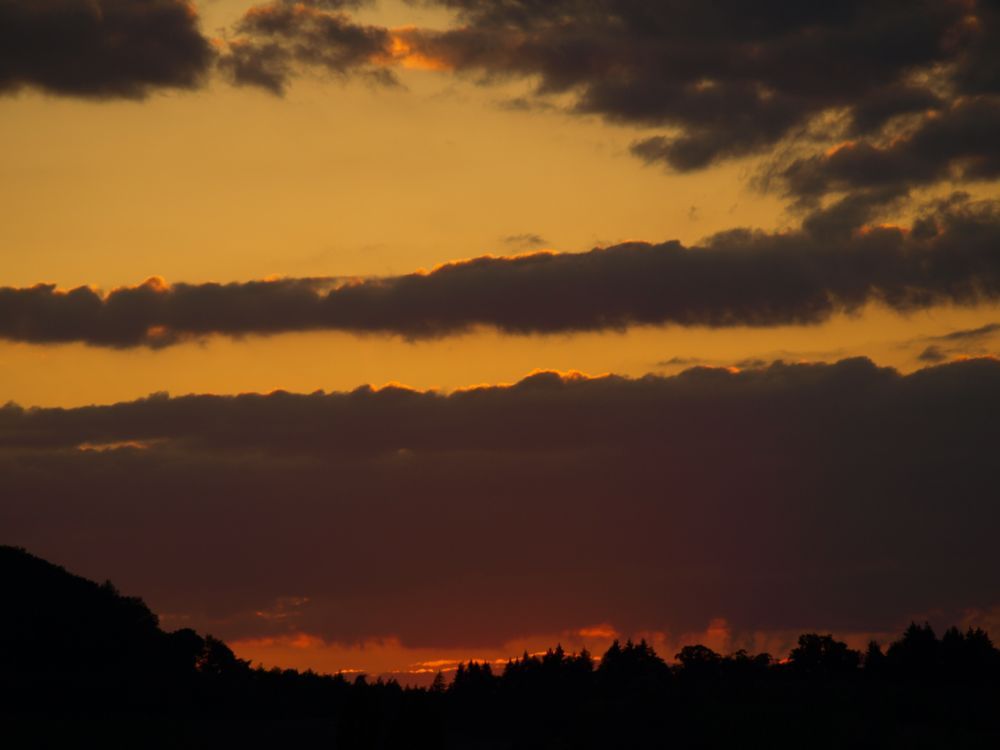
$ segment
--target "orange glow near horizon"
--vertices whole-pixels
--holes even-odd
[[[673,663],[683,646],[701,644],[724,656],[743,649],[752,654],[766,653],[781,662],[796,645],[800,634],[819,630],[806,626],[796,629],[737,631],[725,617],[714,617],[700,630],[677,633],[653,630],[625,633],[609,622],[516,638],[505,643],[476,648],[414,646],[405,644],[395,637],[365,639],[354,643],[337,643],[312,633],[294,632],[277,635],[230,640],[229,644],[240,658],[249,659],[254,666],[306,669],[329,674],[364,675],[396,680],[402,684],[428,686],[439,671],[449,678],[460,663],[487,663],[500,671],[509,660],[519,660],[523,655],[542,656],[549,649],[560,645],[568,655],[588,650],[596,665],[614,641],[646,641],[667,663]],[[928,620],[928,613],[915,613],[886,631],[855,631],[834,633],[837,639],[862,652],[872,640],[884,648],[899,636],[907,622]],[[1000,606],[967,610],[958,624],[961,629],[981,627],[990,632],[1000,631]]]
[[[439,671],[450,677],[460,663],[488,663],[495,669],[501,669],[510,660],[520,659],[523,655],[539,656],[560,644],[567,654],[579,653],[586,648],[597,664],[613,641],[644,640],[668,663],[675,662],[675,656],[684,646],[702,644],[721,654],[729,654],[741,649],[754,653],[770,652],[775,659],[785,656],[795,645],[800,631],[760,631],[736,634],[724,618],[715,618],[701,631],[673,635],[662,631],[647,631],[626,635],[607,623],[550,634],[543,634],[516,639],[504,644],[481,648],[440,648],[407,646],[395,638],[373,639],[354,644],[340,644],[326,641],[317,635],[298,632],[284,635],[234,640],[229,643],[238,657],[250,660],[255,666],[308,669],[323,673],[392,678],[403,684],[428,685]],[[885,632],[856,632],[836,635],[850,647],[861,650],[873,639],[884,645],[899,635],[895,631]]]
[[[357,644],[339,644],[325,641],[318,636],[302,633],[236,640],[229,644],[238,656],[267,667],[311,668],[321,672],[393,677],[401,682],[415,684],[428,684],[437,672],[452,674],[460,663],[472,661],[491,664],[495,668],[502,668],[509,660],[521,658],[524,653],[535,656],[543,655],[546,649],[561,644],[567,652],[578,652],[586,647],[596,658],[607,649],[617,634],[598,625],[599,635],[593,633],[593,627],[547,636],[529,637],[496,646],[472,649],[463,647],[451,648],[408,647],[395,638],[373,639]]]

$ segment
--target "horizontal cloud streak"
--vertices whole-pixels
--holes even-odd
[[[541,253],[506,258],[484,257],[447,264],[425,273],[350,282],[318,279],[290,279],[227,284],[172,285],[153,279],[137,287],[117,289],[105,296],[85,287],[63,292],[51,285],[0,289],[0,338],[37,343],[77,341],[113,347],[166,346],[193,336],[262,334],[323,329],[397,335],[413,339],[445,336],[488,325],[508,334],[543,334],[624,329],[633,325],[764,326],[819,323],[837,312],[856,310],[873,301],[903,312],[945,303],[971,305],[1000,297],[1000,211],[995,203],[950,202],[939,205],[937,212],[920,218],[911,230],[889,227],[834,234],[807,229],[775,234],[737,230],[716,235],[703,246],[686,247],[675,241],[657,245],[634,242],[578,254]]]
[[[698,368],[673,377],[593,378],[539,372],[512,386],[482,387],[448,395],[395,388],[329,394],[153,397],[129,403],[72,409],[0,408],[0,525],[6,538],[97,579],[111,577],[127,590],[144,592],[153,608],[231,639],[307,632],[340,643],[395,637],[408,647],[499,645],[519,636],[609,623],[622,632],[692,632],[723,616],[738,630],[811,629],[886,630],[932,608],[948,613],[995,604],[1000,584],[994,541],[1000,510],[995,500],[996,425],[1000,422],[1000,362],[976,359],[902,375],[859,358],[830,365],[779,365],[743,372]]]
[[[962,342],[972,340],[980,340],[991,336],[1000,334],[1000,323],[993,322],[973,329],[967,329],[955,331],[939,336],[931,337],[932,340],[954,342]]]
[[[956,358],[975,356],[979,356],[990,353],[988,345],[992,339],[1000,338],[1000,323],[994,322],[971,329],[956,330],[942,335],[922,337],[914,342],[926,345],[917,356],[917,360],[923,362],[937,363]]]

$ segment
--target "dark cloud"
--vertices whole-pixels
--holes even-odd
[[[902,204],[906,198],[906,194],[894,185],[883,188],[853,191],[823,206],[815,197],[801,198],[796,201],[796,208],[807,210],[802,222],[803,230],[815,237],[823,237],[831,239],[848,238],[887,212],[891,208]],[[926,225],[932,237],[936,232],[936,222],[928,221]],[[967,196],[963,194],[963,201]]]
[[[845,358],[847,354],[844,349],[813,350],[809,351],[778,349],[758,353],[740,358],[708,358],[675,356],[654,363],[658,367],[691,367],[700,366],[718,368],[758,369],[774,365],[782,365],[787,362],[804,363],[826,362]]]
[[[513,0],[498,3],[479,0],[430,0],[456,11],[455,23],[448,29],[388,28],[358,23],[347,12],[366,4],[365,0],[277,0],[251,8],[233,27],[219,57],[198,29],[195,15],[183,0],[8,0],[0,5],[0,93],[28,86],[68,95],[141,97],[160,87],[197,87],[216,62],[229,81],[282,94],[293,77],[308,71],[339,77],[360,75],[380,84],[397,84],[393,67],[408,63],[467,72],[486,82],[519,77],[538,82],[533,94],[508,100],[506,107],[545,108],[567,93],[573,111],[624,124],[664,128],[666,132],[636,140],[631,152],[649,162],[692,171],[722,159],[843,136],[859,139],[830,154],[796,159],[777,173],[787,191],[799,201],[816,202],[831,192],[861,191],[871,207],[905,197],[911,187],[952,179],[995,179],[1000,172],[995,137],[1000,89],[1000,13],[993,2],[941,0],[819,3],[773,0],[766,3],[616,0]]]
[[[293,72],[291,56],[285,48],[276,43],[252,43],[238,40],[230,41],[228,53],[220,62],[220,66],[237,86],[254,86],[265,89],[276,95],[282,95],[288,80]]]
[[[934,340],[954,342],[959,341],[979,340],[1000,334],[1000,323],[990,323],[973,329],[964,329],[955,331],[939,336],[933,337]]]
[[[500,3],[477,0],[437,0],[458,12],[459,25],[445,31],[409,30],[402,36],[413,48],[460,71],[478,72],[486,78],[532,77],[538,80],[537,94],[576,93],[576,110],[624,123],[677,128],[679,132],[639,141],[633,149],[639,156],[683,171],[703,167],[718,159],[762,151],[801,130],[818,114],[843,111],[856,132],[876,131],[895,117],[939,106],[947,75],[941,70],[981,70],[985,59],[995,66],[996,48],[989,45],[996,18],[973,4],[932,0],[917,3],[904,1],[813,3],[778,0],[766,3],[614,0],[514,0]],[[934,79],[934,84],[912,82],[917,71]]]
[[[929,87],[897,82],[870,92],[853,106],[851,126],[852,134],[860,135],[877,132],[891,120],[900,115],[940,110],[944,108],[946,102]]]
[[[923,362],[939,363],[947,360],[950,357],[938,346],[932,345],[925,348],[917,357],[917,359]]]
[[[229,54],[221,59],[220,66],[235,84],[258,86],[280,95],[285,89],[292,75],[304,68],[342,76],[349,74],[365,75],[383,84],[393,84],[396,77],[383,65],[391,59],[391,38],[388,30],[380,27],[356,24],[342,9],[362,5],[362,1],[318,0],[304,3],[287,0],[277,0],[271,3],[252,7],[234,27],[237,36],[229,41]]]
[[[979,0],[974,5],[974,14],[956,29],[949,41],[951,48],[961,50],[952,79],[960,95],[1000,94],[1000,19],[1000,4],[995,0]]]
[[[291,77],[306,68],[340,76],[360,75],[382,84],[395,84],[395,76],[386,66],[391,56],[389,30],[355,23],[345,12],[369,4],[368,0],[279,0],[251,8],[233,27],[234,36],[222,45],[223,54],[201,33],[193,6],[185,0],[5,0],[0,3],[0,95],[31,86],[54,94],[98,98],[141,98],[160,88],[197,88],[217,66],[234,84],[258,86],[280,95]]]
[[[884,195],[903,195],[913,188],[947,180],[994,180],[1000,176],[1000,140],[995,136],[1000,130],[1000,98],[985,97],[959,100],[948,109],[924,117],[915,129],[882,145],[867,141],[849,142],[825,154],[796,160],[785,169],[783,178],[789,194],[801,200],[815,200],[831,192],[880,191]]]
[[[487,387],[445,395],[392,388],[336,393],[166,397],[77,409],[0,408],[0,524],[5,538],[96,579],[112,578],[128,592],[141,592],[155,609],[228,638],[300,630],[338,641],[398,635],[406,646],[482,645],[607,622],[622,630],[700,631],[714,617],[726,617],[735,629],[888,630],[928,610],[951,612],[996,604],[1000,583],[994,541],[1000,511],[995,500],[996,425],[1000,422],[1000,362],[976,359],[903,375],[858,359],[831,365],[781,365],[741,372],[696,368],[673,377],[587,379],[540,372],[510,387]],[[293,596],[299,603],[293,618],[264,617]]]
[[[734,366],[740,369],[758,369],[766,366],[769,364],[765,359],[754,357],[739,360],[734,363]]]
[[[874,301],[901,312],[943,304],[973,305],[996,300],[1000,292],[1000,205],[959,200],[942,203],[908,230],[893,227],[871,228],[840,237],[806,230],[773,234],[738,229],[713,236],[702,246],[688,248],[675,241],[662,244],[629,243],[578,254],[539,253],[512,257],[483,257],[442,265],[431,272],[350,282],[308,279],[169,286],[158,280],[102,295],[86,287],[62,292],[47,284],[28,288],[0,288],[0,338],[37,343],[75,341],[108,346],[164,346],[192,336],[260,334],[323,329],[398,335],[412,339],[445,336],[487,325],[509,334],[540,334],[623,329],[633,325],[764,326],[819,323],[837,312],[857,310]]]
[[[676,356],[654,363],[658,367],[692,367],[697,366],[745,369],[758,369],[772,365],[781,365],[787,361],[798,362],[822,362],[844,356],[843,350],[814,351],[807,352],[797,351],[779,350],[758,355],[737,359],[709,359],[705,358]]]
[[[917,344],[927,344],[916,357],[918,361],[936,363],[956,358],[985,355],[991,353],[987,343],[992,339],[1000,335],[1000,323],[990,323],[976,328],[959,330],[940,335],[923,337],[914,341],[909,342],[910,345]]]
[[[0,94],[14,92],[25,87],[37,88],[53,94],[99,98],[142,98],[158,88],[195,88],[209,72],[215,58],[212,46],[199,30],[197,17],[190,4],[182,0],[3,0],[0,4]]]

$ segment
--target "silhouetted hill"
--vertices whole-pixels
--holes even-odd
[[[158,619],[139,598],[122,596],[110,582],[99,585],[17,548],[0,546],[0,581],[6,613],[0,620],[0,668],[6,672],[35,673],[100,673],[192,670],[203,643],[191,630],[168,634],[158,628]]]
[[[123,726],[140,716],[200,716],[229,691],[219,691],[218,675],[250,670],[222,642],[187,629],[167,633],[160,629],[157,616],[138,598],[121,595],[109,581],[99,585],[17,548],[0,545],[0,589],[4,606],[0,618],[0,715],[45,719],[45,727],[60,727],[60,721],[105,721],[107,727]]]
[[[913,624],[885,651],[873,642],[863,655],[828,635],[804,634],[786,660],[740,652],[723,656],[702,645],[684,647],[670,666],[645,641],[616,643],[599,659],[554,648],[543,655],[512,660],[501,670],[473,662],[461,665],[450,684],[439,678],[430,689],[404,688],[395,683],[250,667],[218,640],[185,629],[168,634],[140,598],[121,596],[110,583],[98,585],[16,548],[0,547],[0,577],[4,606],[0,614],[0,724],[7,747],[194,747],[319,746],[333,748],[502,748],[725,747],[746,746],[830,748],[854,747],[961,748],[1000,746],[1000,654],[984,631],[949,629],[940,639],[928,625]]]

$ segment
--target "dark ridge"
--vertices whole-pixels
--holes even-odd
[[[122,596],[109,581],[101,585],[70,573],[60,567],[13,547],[0,547],[0,584],[3,588],[6,614],[0,621],[0,635],[6,647],[0,653],[0,666],[5,672],[62,673],[99,673],[104,674],[191,667],[194,662],[179,661],[170,644],[184,637],[163,633],[158,626],[158,619],[139,598]]]

